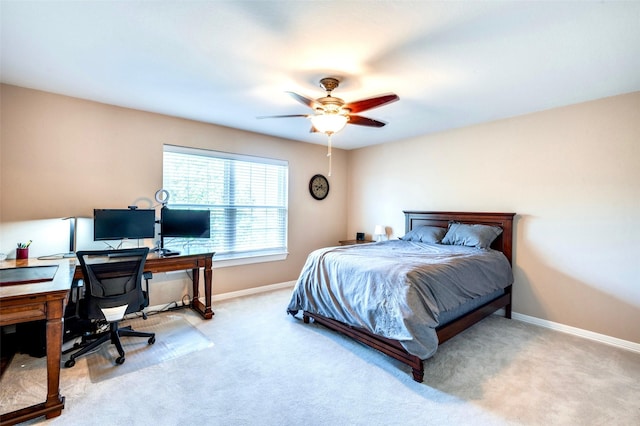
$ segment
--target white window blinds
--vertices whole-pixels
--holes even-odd
[[[209,209],[211,213],[211,238],[207,240],[170,239],[164,241],[165,247],[180,250],[180,245],[189,244],[203,245],[216,252],[216,259],[227,259],[287,253],[288,165],[286,161],[168,145],[164,145],[163,161],[163,188],[169,192],[168,206],[175,208]]]

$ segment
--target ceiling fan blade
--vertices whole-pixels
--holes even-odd
[[[282,115],[264,116],[260,116],[256,117],[257,119],[274,118],[282,118],[299,117],[303,117],[307,118],[310,116],[307,114],[292,114],[290,115]]]
[[[365,126],[372,127],[382,127],[387,124],[384,122],[368,118],[356,115],[349,115],[349,120],[346,124],[352,124]]]
[[[399,100],[399,97],[395,94],[389,94],[353,102],[344,106],[347,108],[353,113],[357,113],[381,106],[385,104],[393,102]]]
[[[301,103],[311,108],[315,108],[316,103],[315,100],[306,97],[298,94],[294,92],[287,91],[288,94]]]

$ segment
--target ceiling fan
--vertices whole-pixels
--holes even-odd
[[[286,92],[299,102],[313,109],[315,113],[309,114],[302,114],[263,116],[257,118],[281,118],[300,117],[309,118],[312,123],[311,132],[320,132],[329,135],[334,134],[343,129],[346,124],[351,124],[372,127],[383,127],[387,123],[358,115],[359,113],[399,100],[397,94],[389,94],[347,103],[342,99],[332,96],[332,91],[339,87],[339,80],[332,77],[327,77],[320,80],[320,85],[326,92],[326,96],[314,100],[293,92]]]
[[[332,96],[332,91],[338,87],[340,82],[337,78],[327,77],[320,80],[320,85],[326,92],[326,96],[314,100],[293,92],[287,92],[296,100],[314,110],[313,114],[299,114],[268,116],[262,116],[256,118],[281,118],[302,117],[310,119],[312,124],[310,131],[323,133],[328,136],[329,177],[331,175],[331,136],[344,128],[346,124],[351,124],[372,127],[383,127],[387,123],[358,115],[359,113],[374,108],[399,100],[396,94],[389,94],[347,103],[342,99]]]

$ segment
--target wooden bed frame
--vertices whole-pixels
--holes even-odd
[[[502,234],[495,240],[491,247],[504,253],[511,264],[512,260],[513,220],[516,213],[489,213],[455,212],[404,211],[406,232],[423,225],[437,226],[446,228],[450,221],[471,224],[482,224],[496,226],[500,226],[503,230]],[[422,382],[424,378],[424,368],[422,359],[407,352],[402,346],[399,341],[386,338],[372,333],[362,328],[354,327],[320,315],[304,311],[303,318],[305,323],[309,323],[310,319],[331,329],[342,333],[364,344],[380,351],[406,364],[412,368],[413,379],[418,382]],[[511,318],[512,287],[510,285],[501,296],[436,329],[440,345],[499,309],[505,308],[505,318]]]

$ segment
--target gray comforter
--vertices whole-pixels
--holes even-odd
[[[513,276],[509,262],[501,252],[460,246],[420,243],[395,240],[376,243],[319,249],[309,255],[293,291],[287,311],[295,315],[300,310],[319,314],[353,326],[364,328],[376,334],[399,341],[408,352],[425,359],[435,354],[438,343],[435,329],[439,324],[439,317],[442,312],[454,309],[472,299],[486,295],[513,284]]]

